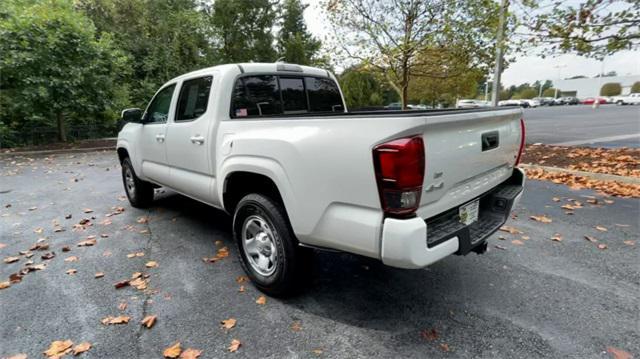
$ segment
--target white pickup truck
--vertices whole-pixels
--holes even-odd
[[[245,271],[259,289],[271,295],[283,295],[296,289],[313,248],[338,250],[378,259],[388,266],[404,268],[422,268],[452,254],[483,253],[487,248],[487,238],[507,220],[511,209],[522,194],[525,177],[517,167],[524,144],[524,127],[521,108],[348,112],[334,75],[324,70],[284,63],[249,63],[215,66],[179,76],[161,87],[145,110],[127,109],[122,115],[125,125],[118,136],[117,147],[126,193],[133,207],[146,207],[153,201],[154,188],[162,186],[233,214],[233,234]]]

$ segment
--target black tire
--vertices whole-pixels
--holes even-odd
[[[122,175],[125,191],[131,205],[137,208],[146,208],[150,206],[153,200],[154,193],[154,189],[152,184],[138,178],[134,170],[129,158],[125,158],[122,162]]]
[[[236,207],[233,219],[233,234],[243,268],[256,287],[263,292],[272,296],[287,296],[299,292],[302,287],[303,280],[309,272],[312,250],[300,247],[288,221],[285,211],[281,204],[266,196],[259,194],[249,194],[240,200]],[[253,255],[246,252],[245,248],[250,251],[249,247],[253,248]],[[258,265],[261,260],[269,260],[262,266]],[[273,259],[268,259],[272,252],[276,252]],[[245,237],[253,238],[253,242],[247,238],[245,242]],[[258,240],[259,236],[263,240]]]

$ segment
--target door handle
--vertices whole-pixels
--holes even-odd
[[[156,137],[156,141],[160,142],[160,143],[164,142],[165,139],[165,135],[163,134],[157,134]]]
[[[190,139],[192,143],[200,145],[204,144],[204,137],[203,137],[199,135],[194,135],[196,136],[192,136]]]

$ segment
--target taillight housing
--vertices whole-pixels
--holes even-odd
[[[520,132],[521,130],[520,137],[520,145],[519,149],[514,166],[518,166],[520,163],[521,159],[525,146],[525,139],[526,135],[525,124],[523,117],[520,120]]]
[[[395,217],[412,217],[419,206],[421,195],[425,169],[425,155],[423,139],[419,136],[396,139],[376,146],[373,150],[374,167],[381,204],[385,215]]]

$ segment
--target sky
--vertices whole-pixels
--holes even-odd
[[[554,58],[548,57],[544,59],[534,55],[527,56],[521,55],[503,72],[502,81],[503,86],[517,85],[528,82],[532,83],[538,80],[551,80],[581,75],[592,77],[598,74],[604,65],[604,72],[616,71],[618,75],[640,75],[640,51],[624,51],[605,58],[603,65],[599,61],[572,54],[561,55]],[[329,30],[325,15],[317,0],[302,0],[309,5],[304,14],[308,29],[316,37],[322,40]]]

